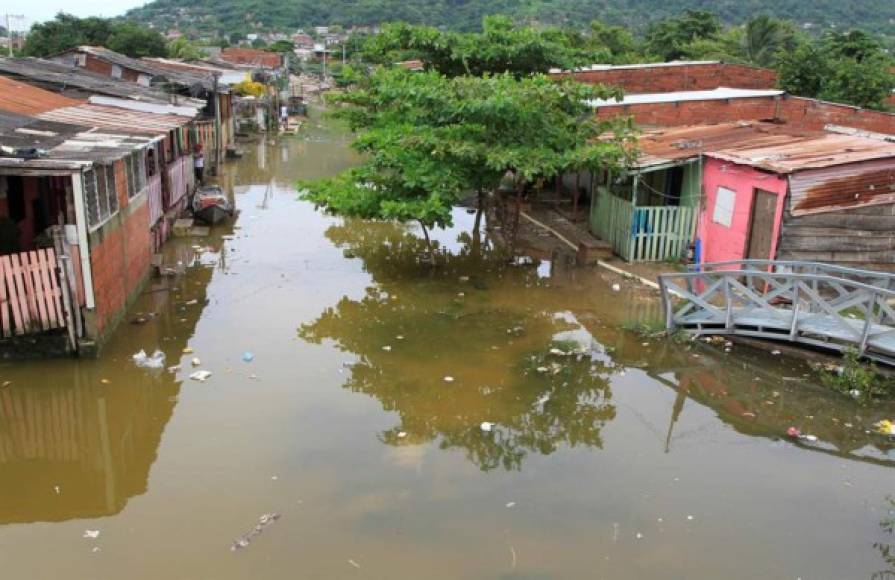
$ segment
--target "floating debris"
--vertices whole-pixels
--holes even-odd
[[[201,361],[198,357],[194,357],[191,361],[192,366],[197,367],[201,365]]]
[[[454,377],[450,376],[445,376],[443,379],[444,381],[450,383],[455,381]]]
[[[251,362],[254,360],[255,356],[254,354],[248,351],[247,351],[243,353],[242,360],[245,362]]]
[[[511,508],[515,506],[516,504],[516,502],[511,502],[513,501],[506,503],[505,507],[507,508]]]
[[[890,436],[895,436],[895,423],[891,420],[881,420],[874,425],[876,428],[878,433]]]
[[[201,382],[204,382],[213,374],[209,371],[205,370],[201,370],[195,372],[191,374],[189,378],[193,380]]]
[[[397,437],[400,439],[402,439],[406,437],[407,435],[407,433],[403,431],[401,431],[397,433]]]
[[[154,351],[154,353],[149,357],[143,349],[132,356],[133,361],[138,367],[143,368],[158,369],[163,368],[165,359],[165,354],[159,350]]]
[[[611,288],[613,292],[620,292],[621,288],[621,285],[617,283],[613,283]]]
[[[347,560],[348,564],[357,569],[359,569],[362,567],[357,562],[352,559],[349,559]]]
[[[260,516],[258,524],[253,527],[250,531],[236,539],[232,544],[230,550],[233,551],[248,547],[251,542],[267,527],[279,519],[281,515],[277,513],[270,513]]]
[[[98,538],[100,534],[100,530],[89,530],[89,529],[84,532],[82,538],[94,539]]]
[[[382,350],[388,352],[392,350],[392,348],[390,345],[386,345],[382,347]]]
[[[493,428],[494,424],[490,422],[481,422],[480,427],[481,431],[486,432],[491,432]]]

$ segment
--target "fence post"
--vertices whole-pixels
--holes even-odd
[[[733,327],[733,323],[732,302],[730,292],[730,285],[729,281],[730,279],[727,275],[723,274],[724,278],[724,293],[726,305],[725,324],[725,330],[730,331]]]

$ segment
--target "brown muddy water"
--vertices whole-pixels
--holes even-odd
[[[422,260],[424,245],[415,228],[327,218],[296,198],[294,180],[329,175],[354,162],[343,133],[314,124],[304,136],[251,147],[221,178],[242,210],[235,229],[220,228],[208,239],[177,240],[166,247],[168,263],[185,262],[186,274],[152,284],[129,316],[146,324],[124,323],[99,360],[2,364],[0,396],[0,577],[7,579],[477,578],[734,579],[859,579],[892,569],[880,548],[895,541],[879,524],[892,513],[885,497],[895,491],[895,453],[891,442],[869,432],[874,421],[895,415],[892,405],[867,409],[819,388],[805,363],[736,346],[729,352],[701,343],[646,339],[625,329],[660,318],[656,296],[630,285],[614,293],[605,271],[569,268],[563,260],[505,263],[483,232],[473,236],[474,216],[458,208],[453,229],[434,233],[440,250],[435,268]],[[183,369],[175,373],[136,368],[130,355],[158,348]],[[793,442],[782,436],[790,425],[818,438]],[[214,373],[204,384],[188,379],[196,368]],[[251,533],[263,513],[282,515]],[[240,537],[247,546],[231,552]]]

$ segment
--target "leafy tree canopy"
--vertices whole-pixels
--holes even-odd
[[[448,77],[434,71],[412,73],[397,67],[381,67],[359,86],[340,99],[345,107],[338,114],[360,133],[353,146],[367,155],[366,163],[335,178],[303,184],[304,197],[339,215],[378,219],[417,220],[426,226],[450,224],[450,208],[470,192],[493,191],[508,172],[520,183],[578,168],[616,166],[630,153],[633,136],[627,119],[597,120],[586,103],[587,99],[621,97],[618,91],[571,82],[555,82],[542,75],[518,78],[509,73],[495,75]],[[608,133],[612,138],[597,139]]]
[[[185,37],[181,36],[171,41],[167,46],[168,56],[172,58],[177,58],[187,60],[196,60],[208,57],[208,54],[200,48],[191,42]]]
[[[80,18],[60,12],[54,19],[43,23],[35,24],[27,37],[23,52],[26,56],[47,57],[81,45],[101,45],[132,57],[155,56],[166,56],[167,52],[164,38],[156,31],[128,22],[119,22],[96,17]]]

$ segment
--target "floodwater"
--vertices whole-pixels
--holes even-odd
[[[870,432],[873,421],[895,416],[893,405],[864,408],[822,389],[804,362],[756,351],[645,338],[628,328],[660,318],[657,297],[627,284],[617,293],[606,271],[571,268],[565,258],[506,261],[468,211],[457,209],[453,229],[433,233],[439,250],[433,267],[415,227],[332,219],[296,199],[295,180],[330,175],[355,162],[344,133],[315,124],[302,136],[251,146],[221,177],[242,211],[235,228],[217,228],[211,237],[175,240],[166,247],[167,263],[184,262],[185,274],[152,282],[99,360],[3,363],[0,392],[0,578],[13,579],[463,578],[468,579],[859,579],[892,569],[882,549],[895,540],[879,523],[891,514],[886,495],[895,493],[894,444]],[[181,371],[138,369],[130,355],[159,348]],[[789,425],[817,437],[817,441],[786,439]],[[205,383],[188,379],[197,368],[214,373]],[[281,514],[252,534],[262,514]]]

